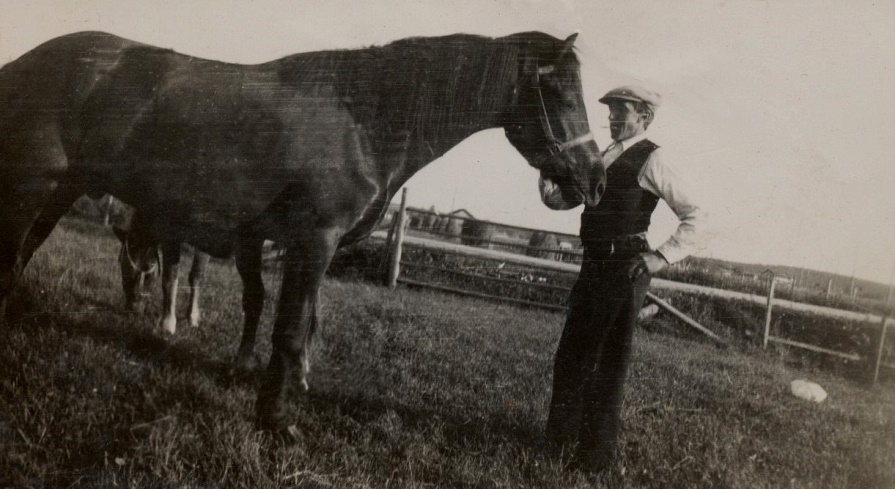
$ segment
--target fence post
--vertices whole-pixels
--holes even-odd
[[[104,221],[104,226],[107,227],[109,226],[111,210],[114,202],[114,197],[110,194],[108,197],[108,202],[105,210]]]
[[[887,331],[888,315],[884,315],[880,327],[873,371],[872,376],[872,385],[876,383],[878,379],[880,367],[883,357],[886,333]]]
[[[386,240],[386,253],[387,255],[386,262],[390,262],[390,257],[392,250],[395,233],[398,223],[400,216],[400,211],[394,211],[392,218],[391,223],[388,230]]]
[[[776,277],[771,273],[767,304],[767,308],[765,322],[763,332],[762,347],[766,350],[769,339],[769,334],[772,316],[772,305],[776,281]]]
[[[399,216],[399,211],[395,211],[393,214],[392,219],[388,227],[388,230],[385,242],[385,252],[379,266],[378,273],[382,280],[384,285],[388,285],[389,273],[391,265],[392,246],[396,227]]]
[[[392,290],[396,287],[398,277],[400,273],[400,265],[404,236],[404,225],[406,218],[406,205],[407,189],[403,188],[402,193],[401,205],[399,209],[395,232],[394,247],[391,257],[391,261],[389,271],[388,285]]]

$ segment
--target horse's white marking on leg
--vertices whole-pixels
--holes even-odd
[[[168,290],[165,291],[166,299],[169,299],[169,303],[165,304],[167,307],[163,317],[160,321],[160,324],[163,330],[171,334],[176,334],[176,305],[177,301],[178,279],[174,278],[169,285]]]
[[[189,322],[191,327],[198,327],[199,323],[200,316],[199,303],[199,298],[200,288],[193,286],[191,289],[191,301],[189,318]]]
[[[310,337],[311,331],[308,331],[301,354],[300,360],[301,366],[301,373],[299,386],[303,392],[308,392],[309,390],[308,378],[310,369],[310,360],[309,356],[310,350]]]
[[[173,335],[176,333],[176,317],[172,315],[166,314],[160,321],[160,325],[163,330]]]

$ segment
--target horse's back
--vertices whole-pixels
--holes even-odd
[[[68,101],[71,106],[84,99],[77,94],[86,95],[98,76],[115,64],[123,51],[140,44],[110,34],[99,32],[80,32],[55,38],[40,45],[0,68],[0,99],[4,107],[0,115],[5,120],[26,114],[25,110],[52,106],[60,110],[60,102]]]
[[[33,176],[48,172],[58,175],[66,170],[70,156],[80,145],[83,107],[95,86],[117,63],[123,51],[140,45],[122,38],[101,32],[82,32],[56,38],[42,44],[0,68],[0,175],[6,176],[6,184],[15,184],[13,175],[27,174]]]

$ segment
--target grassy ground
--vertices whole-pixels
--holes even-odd
[[[37,254],[11,307],[13,323],[0,332],[0,486],[90,487],[589,487],[583,474],[565,470],[538,450],[549,393],[552,354],[558,340],[562,315],[403,288],[395,291],[360,282],[330,278],[322,289],[322,327],[315,350],[311,394],[294,400],[292,414],[304,436],[294,446],[282,447],[251,429],[255,382],[234,380],[228,370],[238,342],[241,286],[231,264],[213,265],[204,299],[204,325],[194,330],[183,324],[173,338],[157,331],[151,318],[122,312],[115,260],[117,245],[111,235],[90,224],[67,221]],[[895,488],[895,385],[889,380],[871,389],[833,373],[797,368],[777,354],[728,350],[659,332],[639,330],[624,413],[623,455],[609,481],[619,487],[776,487]],[[820,405],[790,396],[789,382],[802,377],[821,383],[831,396]],[[261,351],[267,355],[270,315],[267,311]]]

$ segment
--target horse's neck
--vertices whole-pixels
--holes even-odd
[[[502,41],[473,36],[456,35],[439,38],[402,40],[382,47],[343,51],[326,51],[295,55],[276,62],[276,67],[285,83],[297,86],[332,85],[357,124],[367,131],[380,164],[388,166],[389,186],[393,191],[423,167],[474,133],[497,126],[513,99],[513,91],[518,75],[518,47]]]
[[[390,144],[405,145],[402,180],[406,179],[476,132],[499,126],[503,115],[513,101],[513,90],[518,72],[518,56],[511,46],[492,40],[479,39],[475,42],[452,44],[438,56],[425,52],[416,53],[407,63],[413,66],[406,73],[415,75],[416,79],[387,81],[401,83],[410,90],[412,99],[403,101],[403,113],[380,113],[378,123],[380,140]],[[394,90],[384,86],[386,99],[394,94]],[[431,49],[438,54],[437,46]]]

